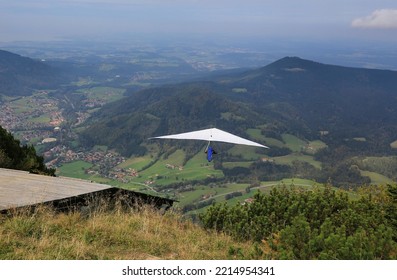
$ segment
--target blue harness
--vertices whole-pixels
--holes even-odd
[[[212,162],[211,161],[213,157],[214,152],[215,153],[212,147],[209,146],[207,150],[207,158],[208,162]]]

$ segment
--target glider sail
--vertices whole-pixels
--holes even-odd
[[[169,139],[192,140],[198,140],[209,141],[205,152],[207,153],[207,159],[209,162],[212,161],[213,155],[216,153],[210,145],[211,142],[220,142],[238,144],[265,148],[269,148],[267,146],[257,143],[241,137],[235,135],[221,130],[216,128],[207,129],[184,133],[160,136],[149,138],[150,139],[156,138],[159,139]]]
[[[200,130],[196,131],[177,134],[167,135],[163,136],[153,137],[151,138],[166,139],[171,139],[192,140],[201,140],[211,142],[221,142],[237,144],[244,145],[268,148],[267,146],[254,142],[232,134],[221,130],[216,128],[212,128],[208,129]]]

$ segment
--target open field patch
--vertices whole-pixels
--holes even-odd
[[[304,148],[304,152],[310,154],[314,154],[318,152],[320,150],[324,148],[329,147],[325,143],[319,140],[313,140],[315,141],[310,141]]]
[[[185,153],[181,150],[177,150],[166,158],[162,157],[151,166],[139,172],[139,176],[132,181],[139,182],[149,182],[152,184],[164,185],[185,180],[197,180],[204,179],[208,177],[219,177],[224,176],[222,172],[213,168],[213,164],[206,161],[205,154],[200,152],[197,154],[183,165],[185,158]],[[134,162],[128,166],[133,166],[137,167],[140,163],[142,166],[146,160],[147,163],[147,158],[140,158],[130,161]],[[128,164],[128,161],[122,164]]]
[[[302,151],[307,144],[307,142],[293,135],[289,134],[284,134],[283,133],[282,138],[284,142],[288,148],[295,152],[299,152]]]
[[[240,158],[243,160],[248,161],[252,161],[257,160],[267,155],[265,155],[267,149],[263,148],[253,147],[241,145],[235,145],[229,150],[227,151],[232,155]]]
[[[275,163],[279,164],[292,165],[293,162],[296,161],[301,161],[306,162],[310,164],[319,169],[321,169],[321,162],[317,161],[312,157],[314,156],[305,155],[297,153],[293,153],[285,156],[275,157],[271,159],[273,159]]]
[[[370,178],[371,179],[371,183],[375,185],[393,184],[394,183],[393,180],[379,173],[368,171],[364,171],[360,170],[360,173],[364,176],[366,176]]]
[[[118,167],[123,168],[132,168],[137,170],[141,170],[141,169],[149,164],[154,160],[149,156],[145,156],[143,157],[133,157],[128,159],[124,162],[119,165],[118,166]]]
[[[233,169],[231,168],[239,167],[243,167],[247,168],[251,166],[250,165],[254,162],[250,161],[242,161],[244,162],[239,161],[237,162],[225,162],[222,164],[224,168]]]
[[[92,164],[84,161],[74,161],[76,162],[66,163],[62,165],[62,166],[58,168],[58,175],[68,177],[78,178],[85,179],[89,179],[91,175],[85,174],[85,170],[93,166]]]

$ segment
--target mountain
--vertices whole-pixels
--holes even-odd
[[[368,168],[363,159],[370,156],[381,160],[383,156],[395,157],[396,151],[391,143],[397,141],[397,71],[362,69],[328,65],[295,57],[286,57],[264,67],[248,71],[237,72],[209,77],[204,81],[164,86],[131,93],[123,99],[105,106],[95,114],[80,130],[80,140],[85,146],[104,145],[113,148],[126,156],[147,154],[147,138],[158,135],[176,133],[214,126],[247,138],[252,138],[254,132],[254,140],[259,140],[272,149],[264,151],[268,157],[288,156],[289,162],[251,163],[242,167],[228,169],[222,167],[222,161],[229,162],[241,161],[243,159],[232,153],[223,153],[223,158],[217,161],[225,176],[256,177],[260,180],[276,180],[287,177],[303,177],[325,182],[332,177],[334,185],[365,184],[370,182],[370,178],[364,176],[358,166],[366,166],[365,170],[382,174],[395,174],[394,168],[388,166],[386,171],[378,166]],[[321,142],[322,147],[312,152],[297,149],[294,142],[287,144],[286,135],[292,135],[308,146],[311,141]],[[193,141],[173,142],[173,147],[183,148],[187,151],[187,160],[194,152]],[[318,168],[313,165],[313,160],[321,164]],[[305,155],[311,159],[299,157]]]
[[[141,144],[150,137],[167,133],[175,133],[213,126],[218,126],[244,136],[246,129],[260,124],[263,119],[257,112],[253,111],[246,104],[230,100],[225,96],[217,94],[210,88],[214,85],[210,84],[187,84],[150,89],[134,93],[120,102],[116,102],[103,107],[86,125],[86,129],[81,134],[81,140],[87,145],[100,144],[115,148],[125,155],[142,154],[147,151]]]
[[[370,126],[393,123],[397,114],[397,72],[384,70],[374,70],[327,65],[294,57],[286,57],[263,68],[247,72],[231,78],[222,80],[222,84],[237,88],[244,88],[248,91],[244,99],[273,105],[286,102],[299,112],[299,116],[313,129],[320,130],[331,129],[340,130],[345,128],[352,129],[351,125],[364,126]]]
[[[339,143],[345,139],[361,137],[366,138],[365,145],[373,149],[384,150],[390,148],[389,144],[397,139],[396,123],[397,115],[397,71],[377,70],[343,67],[323,64],[294,57],[286,57],[262,68],[215,78],[211,81],[188,83],[151,89],[137,92],[122,100],[104,107],[93,119],[93,126],[89,127],[84,134],[91,141],[117,145],[127,135],[137,137],[136,145],[146,137],[162,133],[174,133],[192,129],[197,129],[213,125],[236,132],[244,132],[246,128],[269,124],[270,133],[289,132],[313,140],[320,136],[320,131],[327,131],[328,135],[325,141]],[[104,137],[94,136],[99,132],[110,136]],[[113,137],[113,141],[106,141],[108,137]],[[126,148],[129,154],[134,152]]]
[[[39,89],[45,89],[53,87],[59,83],[60,79],[60,70],[50,66],[41,61],[34,60],[30,58],[21,56],[4,50],[0,50],[0,95],[19,96],[31,94],[32,90]]]

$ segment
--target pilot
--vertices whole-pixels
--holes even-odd
[[[209,145],[205,152],[206,154],[207,152],[207,158],[208,162],[211,162],[214,154],[217,154],[215,150],[210,146]]]

